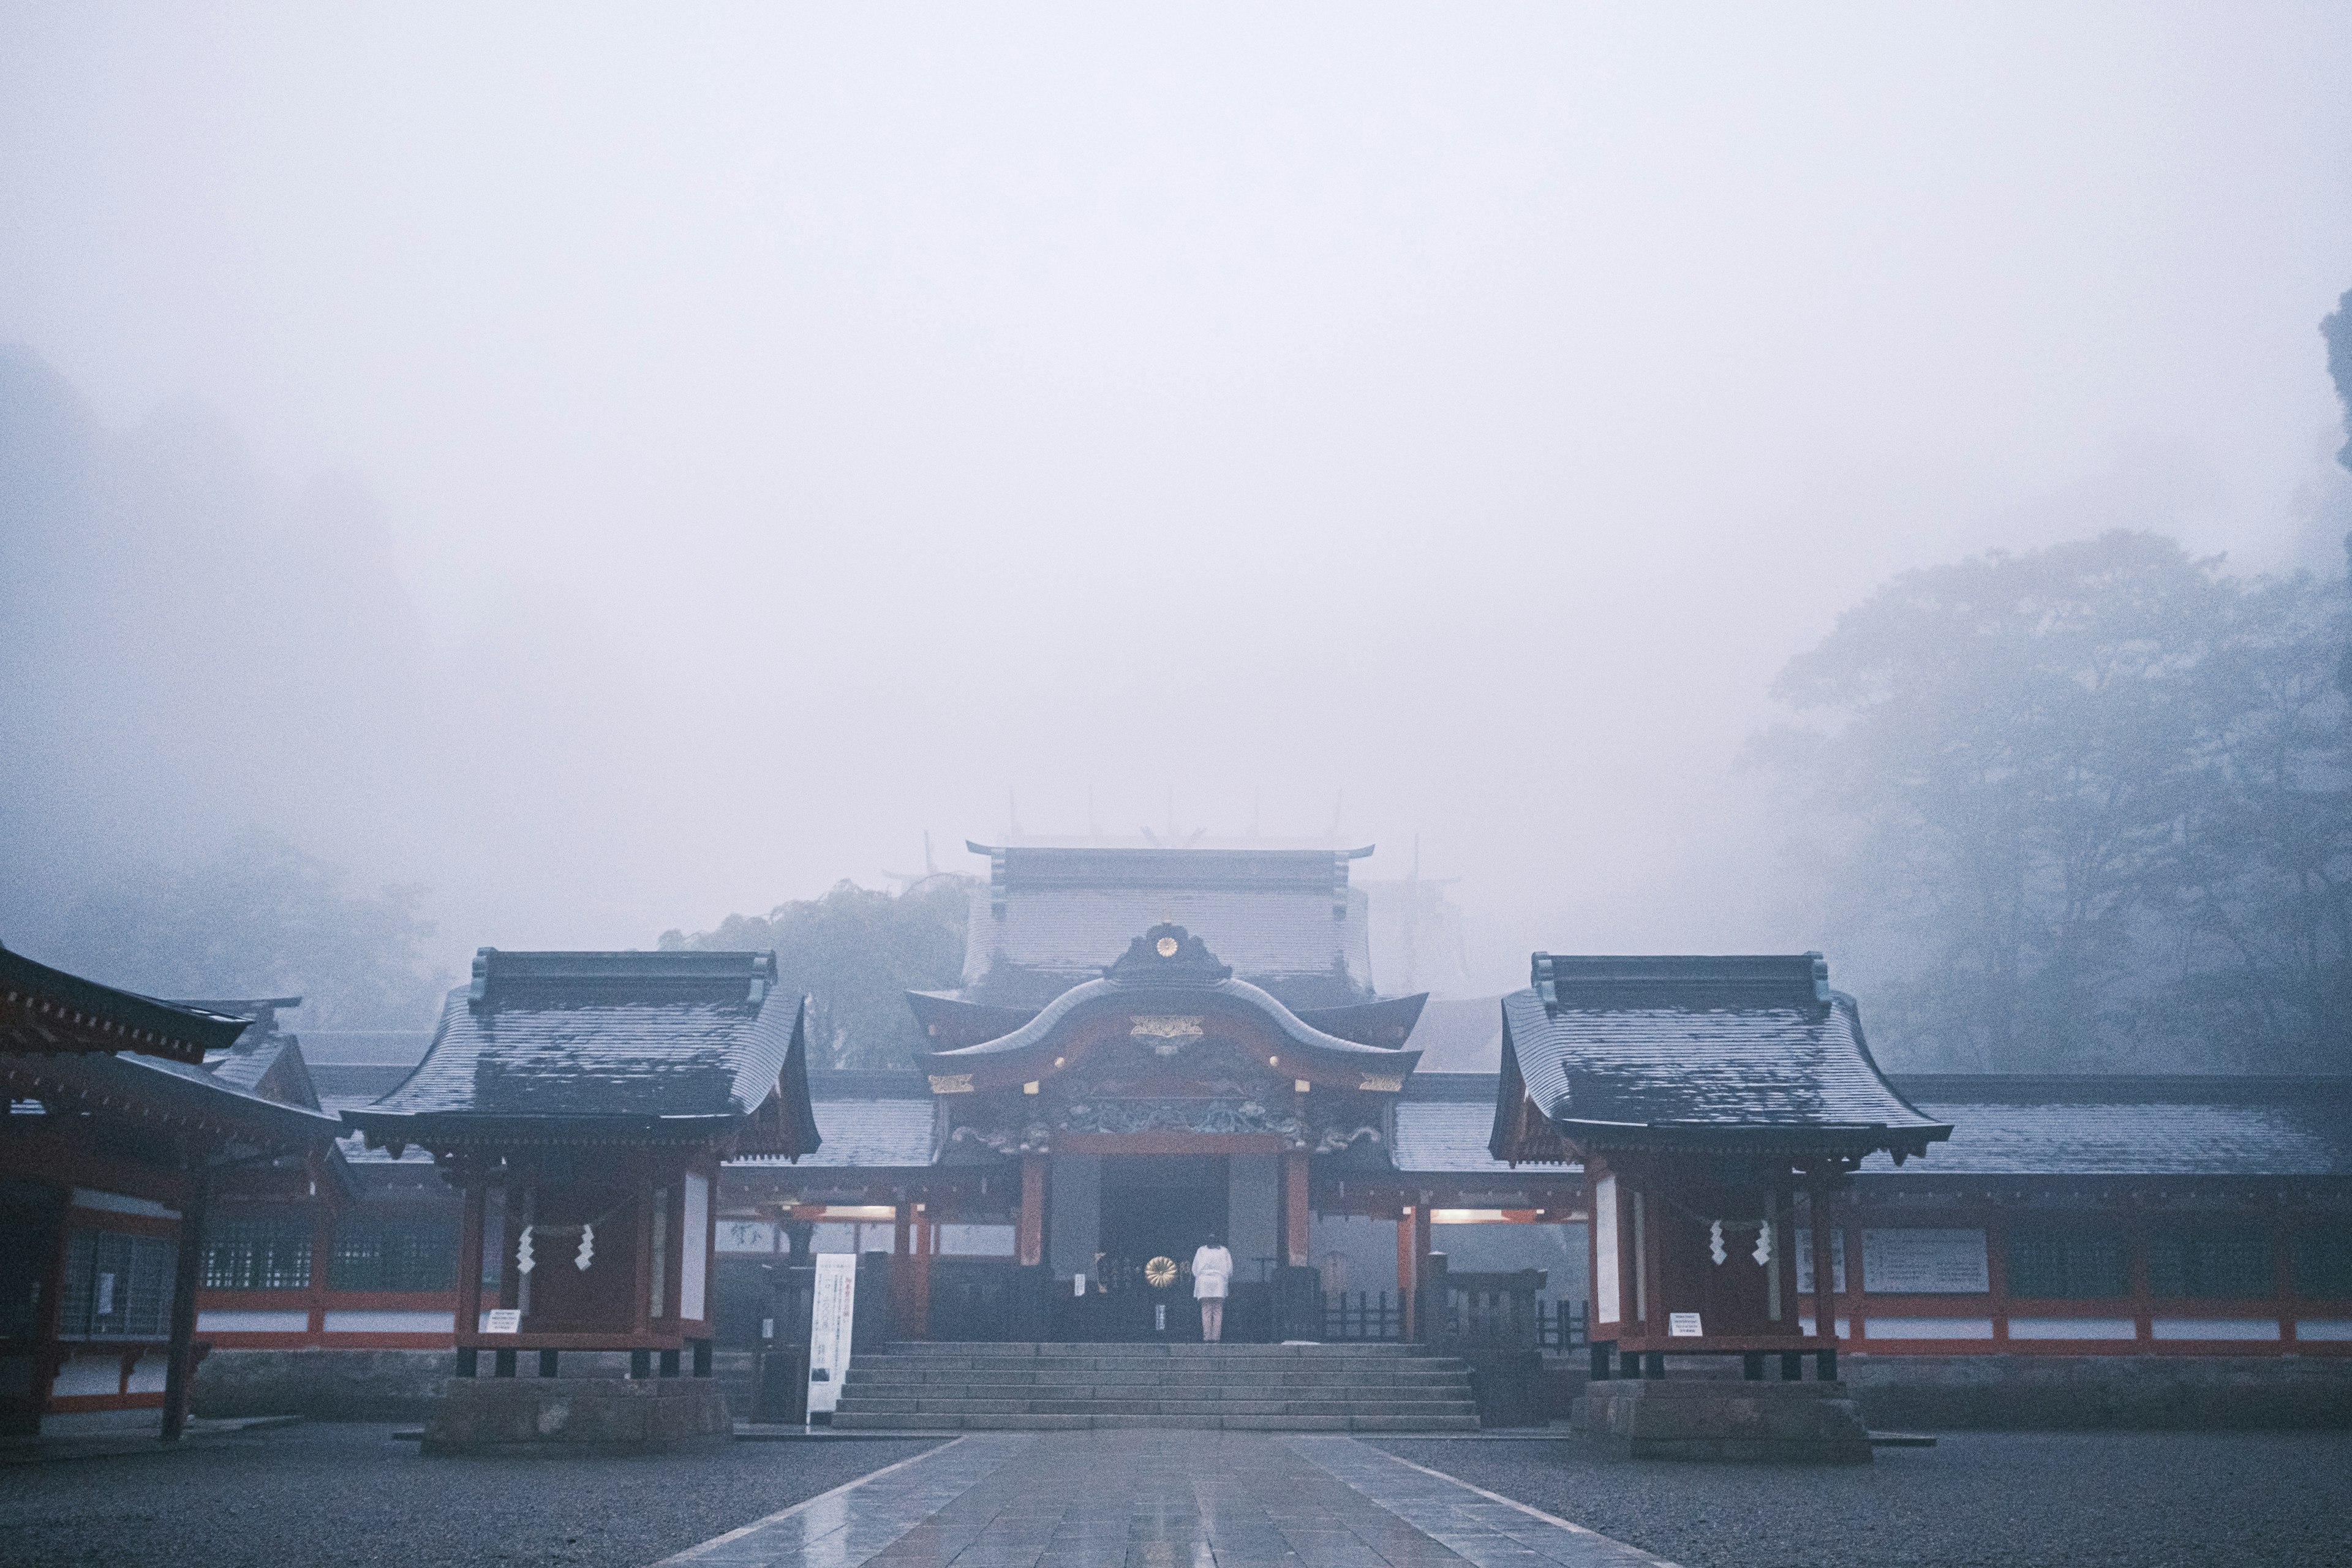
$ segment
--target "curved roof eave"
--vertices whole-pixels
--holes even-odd
[[[928,1054],[928,1060],[940,1066],[1014,1058],[1045,1044],[1066,1020],[1079,1013],[1103,1010],[1109,1002],[1141,1009],[1181,1007],[1205,998],[1257,1014],[1297,1047],[1321,1057],[1344,1060],[1353,1068],[1378,1063],[1409,1071],[1419,1060],[1419,1051],[1364,1045],[1325,1033],[1304,1022],[1268,992],[1245,981],[1229,978],[1210,984],[1149,985],[1101,978],[1070,989],[1022,1026],[992,1041]]]

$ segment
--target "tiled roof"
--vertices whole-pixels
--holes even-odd
[[[1363,892],[1347,886],[1349,862],[1368,851],[1338,851],[1008,847],[974,847],[992,857],[992,882],[973,889],[963,981],[972,1000],[1040,1005],[1071,982],[1090,978],[1118,957],[1135,934],[1157,923],[1178,923],[1202,937],[1242,976],[1265,984],[1296,1006],[1338,1006],[1371,995],[1368,907]]]
[[[1390,1155],[1398,1171],[1420,1173],[1508,1173],[1512,1167],[1490,1155],[1487,1145],[1493,1120],[1491,1094],[1486,1103],[1402,1101],[1396,1107],[1394,1138]]]
[[[860,1168],[902,1169],[929,1167],[933,1162],[935,1108],[927,1091],[921,1099],[814,1099],[812,1103],[823,1144],[799,1161],[799,1169]],[[730,1161],[730,1165],[781,1165],[784,1162],[772,1156]]]
[[[1517,1077],[1536,1108],[1564,1131],[1589,1138],[1741,1136],[1780,1143],[1802,1134],[1838,1133],[1840,1143],[1872,1145],[1886,1136],[1913,1148],[1941,1136],[1945,1125],[1910,1107],[1886,1082],[1869,1056],[1853,999],[1830,991],[1819,956],[1558,960],[1537,954],[1537,985],[1504,997],[1506,1078]]]
[[[435,1157],[427,1148],[411,1146],[395,1157],[388,1149],[369,1149],[362,1133],[353,1131],[337,1139],[336,1144],[346,1162],[354,1164],[418,1164],[431,1166]],[[329,1093],[320,1096],[322,1111],[338,1116],[344,1110],[363,1109],[373,1101],[374,1096],[341,1095]]]
[[[227,1048],[247,1027],[247,1020],[201,1007],[162,1001],[110,987],[37,963],[0,945],[0,1054],[112,1053],[128,1049],[193,1065],[201,1062],[207,1051]]]
[[[310,1064],[310,1077],[322,1100],[332,1096],[354,1106],[365,1106],[397,1088],[407,1077],[415,1065]]]
[[[338,1132],[335,1120],[306,1106],[290,1105],[221,1080],[202,1066],[128,1051],[48,1057],[0,1057],[0,1085],[12,1100],[71,1098],[89,1104],[198,1123],[233,1140],[286,1152],[322,1145]]]
[[[227,1050],[209,1056],[204,1065],[218,1081],[247,1091],[255,1091],[272,1068],[277,1065],[289,1040],[284,1036],[247,1037]]]
[[[504,953],[486,948],[477,959],[473,986],[451,993],[429,1051],[405,1082],[359,1114],[380,1125],[389,1117],[469,1115],[478,1117],[723,1118],[750,1114],[775,1090],[793,1035],[801,998],[773,992],[773,954],[696,952]]]
[[[1423,1072],[1496,1074],[1500,1068],[1502,1029],[1500,998],[1492,996],[1471,999],[1433,998],[1424,1005],[1409,1043],[1423,1052]]]
[[[1902,1169],[1906,1176],[2059,1175],[2352,1176],[2352,1084],[2343,1080],[2204,1079],[2185,1076],[2169,1079],[1988,1079],[1974,1086],[1956,1078],[1899,1080],[1914,1087],[1925,1112],[1954,1126],[1951,1141]],[[1893,1162],[1881,1154],[1864,1163],[1864,1173],[1894,1172]]]
[[[1498,1075],[1493,1072],[1433,1072],[1424,1069],[1413,1075],[1396,1107],[1394,1140],[1389,1153],[1395,1169],[1402,1173],[1515,1174],[1511,1166],[1489,1153],[1488,1141],[1498,1089]],[[1559,1166],[1541,1169],[1523,1168],[1517,1175],[1559,1175]],[[1581,1168],[1570,1163],[1565,1170],[1571,1173]]]
[[[324,1067],[391,1066],[412,1068],[429,1048],[433,1037],[431,1030],[320,1030],[305,1027],[300,1034],[306,1060],[314,1072]]]

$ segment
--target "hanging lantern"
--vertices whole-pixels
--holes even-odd
[[[526,1275],[530,1274],[535,1267],[532,1238],[533,1226],[527,1225],[521,1229],[516,1258],[518,1272]]]

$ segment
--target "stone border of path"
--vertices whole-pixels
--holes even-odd
[[[1388,1453],[1357,1438],[1289,1436],[1283,1440],[1297,1453],[1479,1568],[1528,1568],[1530,1555],[1567,1568],[1677,1568],[1666,1560],[1509,1498]],[[1466,1506],[1433,1489],[1395,1475],[1391,1466],[1482,1499],[1485,1506]],[[1541,1531],[1513,1530],[1495,1515],[1498,1507],[1542,1524]]]

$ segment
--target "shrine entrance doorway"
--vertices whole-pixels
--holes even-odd
[[[1226,1156],[1188,1154],[1111,1155],[1102,1157],[1097,1246],[1101,1248],[1089,1303],[1090,1338],[1192,1341],[1200,1338],[1198,1315],[1193,1304],[1190,1263],[1194,1251],[1209,1236],[1224,1236],[1228,1215],[1230,1172]]]
[[[1130,1268],[1139,1275],[1156,1257],[1176,1263],[1188,1299],[1192,1253],[1212,1234],[1222,1237],[1226,1229],[1229,1202],[1229,1163],[1223,1155],[1108,1155],[1102,1160],[1098,1234],[1106,1279]]]

